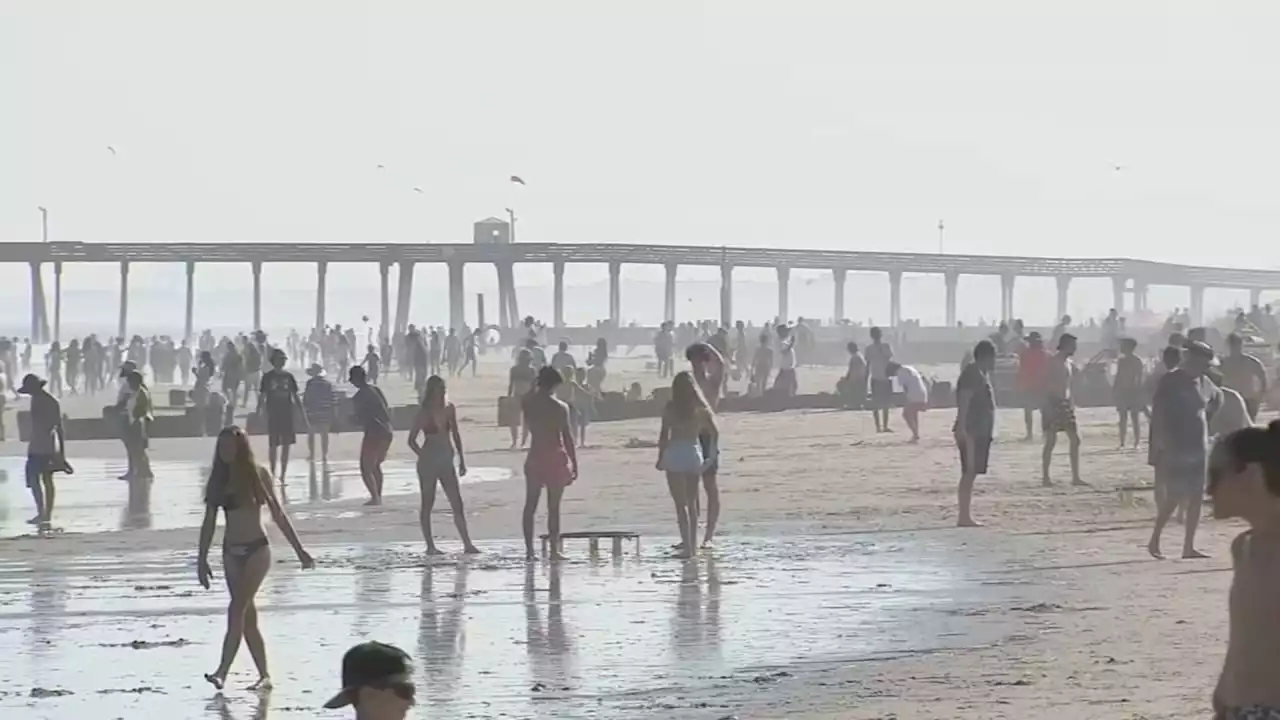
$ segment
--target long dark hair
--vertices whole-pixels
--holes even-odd
[[[205,501],[207,505],[224,506],[231,500],[233,505],[246,505],[250,503],[259,506],[264,505],[267,499],[259,474],[259,468],[247,436],[241,428],[233,425],[225,428],[220,432],[216,440],[210,475],[205,490]],[[229,463],[223,460],[219,448],[227,438],[236,445],[235,459]]]
[[[1267,490],[1273,495],[1280,496],[1280,420],[1273,420],[1267,427],[1254,426],[1246,427],[1235,431],[1222,438],[1218,444],[1220,449],[1226,452],[1235,472],[1242,472],[1248,464],[1256,463],[1260,465]],[[1211,468],[1210,491],[1218,480]]]

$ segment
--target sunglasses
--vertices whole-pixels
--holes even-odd
[[[371,683],[367,687],[380,690],[390,690],[400,699],[411,703],[415,700],[416,692],[416,687],[414,683],[409,681],[379,681],[381,682]]]

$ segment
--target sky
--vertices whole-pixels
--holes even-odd
[[[1199,264],[1280,267],[1274,180],[1280,160],[1280,95],[1268,90],[1280,74],[1280,5],[1273,2],[1095,1],[654,0],[640,4],[591,0],[329,0],[197,3],[168,0],[0,0],[0,242],[39,239],[39,206],[48,207],[52,240],[170,242],[469,242],[472,221],[516,208],[519,240],[534,242],[627,242],[938,252],[941,219],[945,252],[1128,257]],[[135,268],[132,283],[181,287],[181,267]],[[0,294],[27,288],[26,269],[0,266]],[[78,284],[113,288],[117,275],[99,268],[76,271]],[[274,272],[272,283],[313,287],[309,273]],[[247,288],[247,273],[212,273],[208,283]],[[581,283],[605,276],[601,267],[580,270]],[[1054,304],[1051,281],[1034,304]],[[540,267],[526,272],[531,283],[551,274]],[[377,286],[374,270],[354,281]],[[1186,305],[1180,289],[1164,303]]]

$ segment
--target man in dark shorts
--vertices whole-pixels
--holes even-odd
[[[33,374],[27,374],[16,392],[30,396],[30,433],[26,466],[26,482],[35,502],[37,515],[28,522],[46,530],[50,528],[55,498],[53,473],[65,470],[65,442],[60,404],[45,388],[46,382]]]
[[[990,446],[993,439],[996,407],[991,375],[995,364],[996,352],[994,344],[986,339],[976,344],[973,351],[973,362],[965,367],[956,383],[957,416],[953,429],[960,457],[962,469],[958,493],[958,527],[978,527],[971,514],[972,491],[977,477],[987,473]]]
[[[872,327],[870,331],[871,343],[865,350],[865,357],[870,385],[871,407],[876,427],[876,432],[890,432],[889,421],[889,409],[892,404],[893,380],[887,373],[887,365],[893,358],[893,350],[890,344],[882,340],[882,330],[878,327]]]
[[[349,649],[343,656],[341,674],[342,690],[323,705],[327,709],[336,709],[351,706],[360,720],[404,720],[415,702],[416,689],[409,655],[398,647],[378,642],[366,642]]]
[[[700,342],[689,345],[686,351],[686,358],[691,364],[694,377],[713,412],[717,408],[725,378],[725,358],[711,343]],[[707,495],[707,504],[708,514],[703,546],[710,547],[713,541],[720,511],[720,498],[718,490],[718,449],[711,447],[711,439],[709,435],[702,435],[699,439],[702,446],[704,457],[717,457],[704,470],[701,477],[702,483]],[[695,507],[695,516],[699,513]]]
[[[261,415],[265,409],[267,423],[270,467],[272,474],[283,484],[286,475],[291,446],[296,442],[294,419],[295,408],[302,420],[305,429],[307,425],[306,413],[300,398],[298,385],[293,375],[284,369],[287,358],[284,352],[278,348],[271,351],[270,360],[272,369],[263,374],[258,391],[257,413]],[[277,455],[280,460],[280,474],[275,476]]]
[[[1077,338],[1069,333],[1064,333],[1059,339],[1056,353],[1051,357],[1047,367],[1045,379],[1045,404],[1042,410],[1042,427],[1044,438],[1042,454],[1042,486],[1051,486],[1050,467],[1058,433],[1066,433],[1069,443],[1069,456],[1073,486],[1086,486],[1079,473],[1079,454],[1080,442],[1072,392],[1072,384],[1075,371],[1072,358],[1077,348]]]

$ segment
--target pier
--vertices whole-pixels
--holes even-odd
[[[984,275],[1001,277],[1001,319],[1014,318],[1014,287],[1019,277],[1052,276],[1057,280],[1057,315],[1065,315],[1072,279],[1110,277],[1114,294],[1112,306],[1121,311],[1146,309],[1148,290],[1153,285],[1189,287],[1192,322],[1202,321],[1204,290],[1209,287],[1250,290],[1252,304],[1257,304],[1263,290],[1280,289],[1280,271],[1189,266],[1124,258],[1065,258],[659,245],[652,244],[475,243],[471,244],[287,243],[142,243],[20,242],[0,245],[0,263],[27,263],[31,270],[31,336],[34,341],[60,340],[62,269],[69,263],[114,264],[119,274],[119,336],[128,336],[129,269],[136,263],[182,263],[186,268],[185,337],[191,337],[195,286],[200,265],[241,265],[253,276],[253,316],[244,320],[258,328],[261,318],[261,272],[265,263],[311,263],[317,274],[315,327],[325,326],[326,277],[332,264],[375,263],[381,271],[380,332],[395,332],[407,327],[415,267],[424,263],[448,265],[450,325],[464,326],[465,293],[463,268],[468,264],[493,265],[498,281],[499,327],[512,327],[521,321],[512,268],[517,264],[534,263],[551,264],[554,278],[554,326],[563,327],[565,265],[589,263],[607,265],[609,276],[608,319],[617,327],[622,317],[621,271],[624,265],[659,265],[665,268],[664,319],[676,321],[676,275],[680,266],[708,266],[721,268],[720,319],[726,326],[733,321],[732,275],[738,267],[769,267],[777,270],[778,317],[788,317],[789,280],[792,269],[831,271],[834,281],[832,318],[845,318],[844,299],[848,272],[886,272],[890,281],[890,326],[902,323],[901,281],[904,274],[936,274],[946,278],[946,325],[955,326],[958,282],[960,275]],[[52,328],[43,277],[45,265],[53,268]],[[394,317],[390,300],[389,272],[393,264],[399,268]]]

